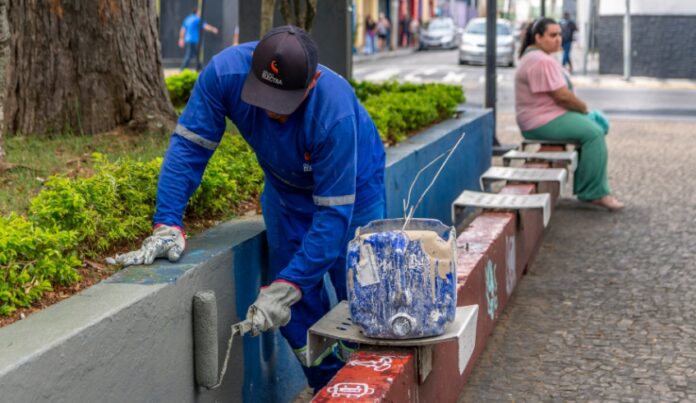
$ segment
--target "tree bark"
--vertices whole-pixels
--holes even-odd
[[[273,28],[273,24],[275,8],[275,0],[262,0],[261,6],[260,19],[261,17],[260,26],[260,33],[259,38],[261,38],[269,31]]]
[[[10,43],[10,59],[6,69],[6,76],[3,131],[27,134],[39,134],[69,131],[88,134],[106,131],[124,124],[138,130],[164,129],[174,122],[175,116],[163,79],[158,32],[158,20],[155,0],[10,0],[8,4]]]
[[[311,29],[316,12],[317,0],[305,0],[304,4],[299,0],[293,0],[293,3],[289,0],[281,0],[281,14],[283,17],[285,24],[298,26],[308,32],[311,32]]]
[[[0,0],[0,129],[4,126],[4,108],[5,92],[1,89],[6,87],[6,67],[9,62],[9,30],[7,16],[7,6],[8,0]],[[3,130],[0,130],[0,167],[4,164],[5,156],[3,145]]]

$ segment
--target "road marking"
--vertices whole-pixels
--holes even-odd
[[[466,73],[458,73],[451,71],[449,71],[442,79],[441,81],[447,83],[462,83],[466,77]]]
[[[383,81],[391,79],[398,77],[401,70],[398,68],[387,68],[387,69],[373,73],[367,75],[363,78],[368,81]]]

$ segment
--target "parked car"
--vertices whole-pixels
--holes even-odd
[[[452,49],[456,47],[458,42],[458,31],[453,19],[448,17],[439,17],[431,20],[422,27],[419,34],[419,49],[438,48]]]
[[[459,64],[485,64],[486,60],[486,18],[477,18],[470,21],[467,25],[461,38],[461,42],[459,48]],[[508,20],[497,19],[497,33],[496,60],[498,65],[514,66],[515,41],[512,24]]]

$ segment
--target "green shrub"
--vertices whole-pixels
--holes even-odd
[[[101,154],[93,154],[95,174],[88,178],[71,179],[64,176],[50,177],[43,190],[32,200],[28,218],[14,216],[0,217],[0,277],[0,315],[7,315],[20,306],[27,306],[56,284],[70,284],[80,279],[76,270],[85,256],[97,256],[121,243],[142,238],[150,232],[155,206],[156,190],[162,157],[145,163],[127,159],[110,162]],[[261,192],[263,175],[250,148],[239,136],[225,135],[218,149],[210,160],[200,186],[190,201],[186,213],[187,217],[227,218],[238,204]]]
[[[165,78],[165,82],[169,93],[172,104],[176,107],[180,107],[186,104],[189,99],[195,83],[198,77],[198,73],[193,70],[186,69],[180,73]]]
[[[0,315],[7,315],[15,311],[19,307],[27,307],[44,293],[52,290],[52,284],[62,284],[66,285],[77,281],[81,278],[75,269],[81,264],[74,251],[78,243],[76,234],[71,231],[62,231],[51,228],[41,229],[23,217],[14,215],[0,218],[0,286]]]
[[[401,84],[389,82],[384,84],[360,83],[356,85],[356,94],[360,93],[359,97],[364,97],[363,104],[368,113],[373,119],[383,141],[390,143],[395,143],[401,141],[410,133],[451,116],[459,103],[464,101],[463,89],[459,86],[438,84]]]
[[[230,211],[231,207],[260,193],[263,185],[263,173],[258,165],[255,155],[243,139],[239,136],[225,136],[231,139],[222,142],[208,164],[202,180],[201,185],[191,198],[187,210],[187,216],[197,218],[222,216]]]

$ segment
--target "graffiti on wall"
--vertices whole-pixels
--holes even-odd
[[[486,292],[487,308],[488,314],[491,320],[495,319],[495,314],[498,308],[497,283],[495,274],[496,268],[494,263],[489,259],[486,265],[485,272]]]
[[[363,383],[344,382],[342,383],[338,383],[328,388],[328,392],[330,392],[332,397],[337,397],[360,398],[368,395],[372,395],[375,390],[367,384]]]

